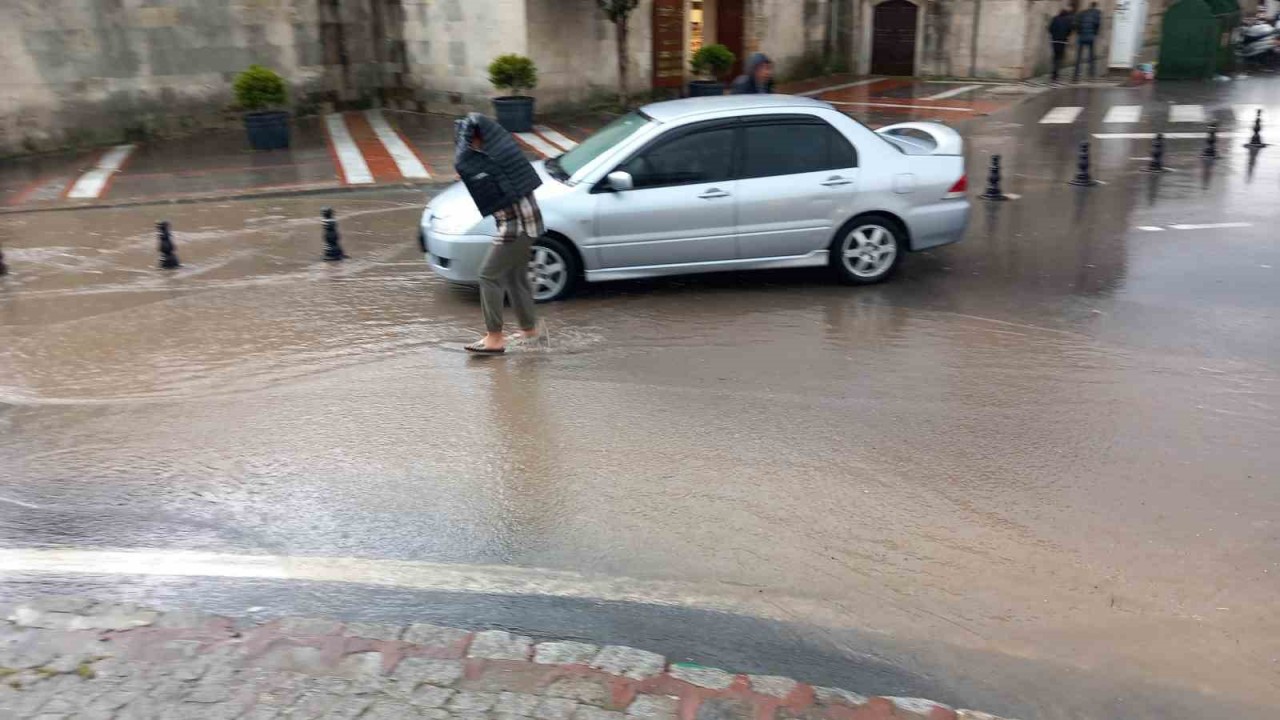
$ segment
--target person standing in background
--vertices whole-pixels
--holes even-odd
[[[1071,12],[1064,8],[1049,22],[1048,31],[1051,38],[1052,56],[1052,65],[1051,82],[1055,83],[1059,81],[1060,71],[1069,39],[1073,31],[1073,23]]]
[[[1080,13],[1077,25],[1077,52],[1075,64],[1074,81],[1079,81],[1081,64],[1086,46],[1089,54],[1089,74],[1091,78],[1096,76],[1095,57],[1095,43],[1102,24],[1102,15],[1097,2],[1092,2],[1088,9]]]
[[[773,79],[774,69],[772,60],[763,53],[753,53],[745,64],[743,74],[734,80],[730,88],[730,94],[736,95],[743,94],[765,94],[773,92]]]

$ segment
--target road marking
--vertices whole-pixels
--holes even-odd
[[[1165,228],[1158,226],[1138,226],[1137,229],[1142,231],[1151,232],[1164,232]]]
[[[92,199],[100,197],[106,188],[109,181],[114,174],[119,171],[135,148],[133,144],[115,146],[103,154],[94,167],[82,175],[72,186],[67,194],[67,198],[78,199]]]
[[[352,137],[341,114],[327,114],[325,118],[326,127],[345,182],[349,184],[370,184],[375,181],[366,161]]]
[[[1040,119],[1039,124],[1069,124],[1075,121],[1084,108],[1076,106],[1060,106],[1053,108]]]
[[[29,509],[41,509],[40,506],[35,505],[12,499],[3,497],[0,497],[0,502],[8,503],[10,504]]]
[[[920,99],[929,101],[946,99],[953,97],[975,90],[982,89],[981,85],[968,85],[945,91],[929,96],[921,98]]]
[[[1111,107],[1104,117],[1103,123],[1133,123],[1138,121],[1141,114],[1142,106],[1130,105],[1121,105]]]
[[[514,133],[519,139],[544,157],[552,157],[561,154],[560,150],[535,133],[528,132]]]
[[[578,143],[549,127],[541,125],[535,126],[536,132],[544,139],[566,151],[570,150],[578,146]]]
[[[870,78],[840,85],[825,87],[801,93],[799,95],[805,97],[812,97],[821,95],[830,92],[834,92],[847,89],[869,85],[878,82],[884,78]]]
[[[1172,224],[1168,226],[1170,229],[1179,230],[1199,230],[1218,229],[1239,228],[1252,227],[1253,224],[1248,222],[1228,222],[1224,223],[1188,224]]]
[[[1169,122],[1176,123],[1191,122],[1202,123],[1207,122],[1207,115],[1202,105],[1171,105],[1169,115]]]
[[[365,117],[377,137],[382,143],[392,158],[403,177],[410,179],[427,179],[431,177],[420,159],[402,138],[397,131],[390,126],[380,109],[365,110]]]
[[[842,105],[868,107],[902,108],[920,110],[934,110],[958,112],[975,112],[974,108],[904,104],[869,102],[837,101],[827,101],[833,105]]]
[[[1094,133],[1092,137],[1105,140],[1110,139],[1151,139],[1155,137],[1155,133],[1145,132],[1134,132],[1132,133]],[[1165,139],[1206,139],[1206,132],[1168,132],[1162,134]],[[1216,135],[1219,139],[1237,137],[1249,137],[1250,133],[1246,132],[1220,132]]]

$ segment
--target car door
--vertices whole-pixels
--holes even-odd
[[[719,121],[672,129],[658,137],[616,168],[632,175],[633,189],[618,191],[602,186],[596,190],[596,231],[594,241],[602,269],[686,264],[733,260],[737,258],[735,205],[737,185],[732,178],[736,152],[735,121]]]
[[[738,183],[738,245],[741,258],[794,257],[827,248],[839,224],[848,218],[841,217],[858,185],[858,160],[855,148],[843,134],[819,117],[807,115],[783,115],[751,119],[741,129],[741,164]]]

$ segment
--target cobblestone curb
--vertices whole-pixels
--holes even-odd
[[[0,626],[0,718],[117,720],[195,718],[203,720],[293,718],[560,720],[1001,720],[988,714],[952,708],[923,699],[867,697],[843,690],[811,686],[788,678],[740,674],[684,663],[669,663],[661,655],[635,648],[568,642],[534,642],[531,638],[496,630],[473,632],[426,624],[401,626],[289,617],[261,624],[189,612],[161,613],[143,608],[60,597],[38,599],[4,609]]]

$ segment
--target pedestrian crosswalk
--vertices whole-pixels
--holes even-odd
[[[1137,105],[1115,105],[1107,108],[1101,123],[1115,125],[1139,123],[1145,119],[1156,123],[1165,122],[1172,124],[1205,124],[1215,119],[1234,117],[1236,124],[1251,123],[1261,109],[1265,116],[1280,117],[1280,107],[1273,108],[1255,104],[1238,104],[1225,108],[1209,109],[1199,104],[1171,104],[1148,107]],[[1048,110],[1039,120],[1039,124],[1058,125],[1072,124],[1084,118],[1086,108],[1082,106],[1056,106]]]

